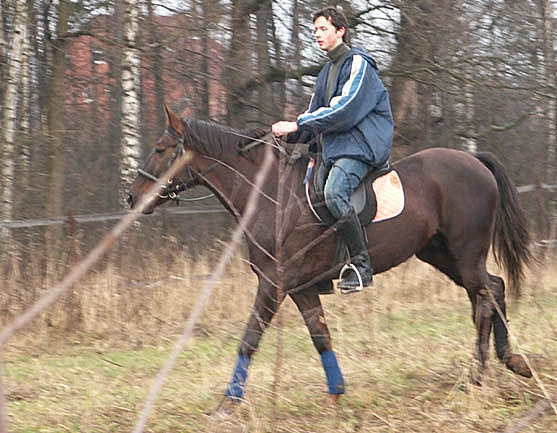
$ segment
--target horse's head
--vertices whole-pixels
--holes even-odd
[[[177,197],[177,193],[184,189],[184,185],[193,186],[194,181],[187,167],[181,168],[168,182],[163,184],[159,179],[186,151],[186,127],[183,121],[165,105],[166,119],[166,127],[164,132],[158,140],[153,150],[138,170],[138,175],[129,190],[127,201],[132,209],[152,187],[154,183],[161,183],[160,188],[154,200],[144,209],[142,213],[152,213],[154,208]]]

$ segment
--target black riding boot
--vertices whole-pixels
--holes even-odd
[[[339,278],[341,278],[337,285],[343,294],[349,293],[362,290],[365,286],[371,286],[373,271],[371,265],[363,230],[357,215],[352,206],[349,211],[339,219],[337,229],[338,233],[346,243],[349,251],[351,264],[344,267]]]

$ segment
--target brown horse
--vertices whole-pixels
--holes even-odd
[[[239,348],[237,362],[221,408],[225,409],[242,398],[249,364],[263,334],[285,297],[290,296],[303,316],[326,373],[330,400],[335,401],[344,391],[344,381],[333,350],[319,295],[319,284],[335,277],[341,264],[333,264],[336,246],[335,229],[319,224],[305,203],[303,185],[306,163],[305,158],[288,158],[272,140],[260,140],[264,132],[257,130],[241,131],[198,120],[180,118],[167,109],[167,128],[146,160],[129,192],[128,203],[133,207],[183,152],[189,153],[189,162],[172,181],[162,186],[156,198],[145,212],[152,212],[155,207],[174,197],[179,191],[198,185],[204,185],[213,191],[223,204],[237,219],[241,218],[265,153],[273,145],[273,165],[270,173],[259,190],[256,215],[244,227],[248,245],[250,262],[259,282],[255,303]],[[398,265],[414,255],[437,268],[466,290],[472,305],[472,316],[477,332],[476,352],[481,371],[485,367],[492,327],[497,357],[513,372],[530,378],[531,372],[523,358],[511,351],[505,322],[505,287],[503,279],[487,273],[486,260],[491,245],[497,259],[504,265],[513,287],[519,287],[525,266],[530,261],[529,240],[525,217],[518,203],[516,191],[502,165],[487,153],[473,155],[462,151],[438,148],[425,150],[400,160],[394,166],[405,188],[406,200],[402,214],[389,220],[370,224],[366,229],[375,272],[380,273]]]

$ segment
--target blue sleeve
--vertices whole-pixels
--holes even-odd
[[[297,120],[299,127],[311,129],[318,132],[343,131],[350,130],[374,109],[384,90],[383,86],[377,75],[376,71],[361,55],[354,55],[351,64],[347,63],[343,68],[351,68],[349,77],[342,85],[341,94],[332,98],[329,106],[320,107],[313,111],[301,114]]]

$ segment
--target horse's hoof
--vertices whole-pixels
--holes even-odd
[[[469,379],[470,383],[476,386],[481,387],[482,383],[483,375],[486,367],[479,362],[480,361],[474,360],[470,368]]]
[[[340,396],[342,394],[327,394],[327,396],[325,400],[325,406],[335,408],[333,407],[338,407]]]
[[[520,375],[524,377],[530,378],[532,377],[532,373],[522,355],[513,354],[510,358],[506,363],[506,367],[515,373]]]
[[[224,397],[219,404],[215,411],[209,415],[212,420],[216,421],[224,419],[231,415],[239,404],[240,400]]]

